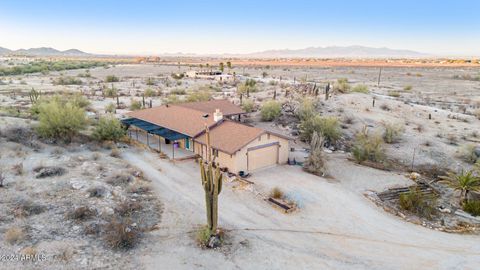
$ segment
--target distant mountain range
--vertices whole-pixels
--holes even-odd
[[[274,50],[270,50],[259,52],[237,55],[238,56],[260,58],[380,58],[403,57],[427,57],[432,55],[409,50],[402,50],[386,48],[377,48],[361,46],[347,46],[343,47],[339,46],[330,46],[328,47],[311,47],[303,49],[289,50],[291,49]]]
[[[11,50],[6,48],[0,47],[0,55],[17,55],[40,56],[91,56],[91,54],[81,51],[77,49],[71,49],[63,51],[48,47],[33,48],[27,49]]]
[[[213,57],[235,57],[258,58],[413,58],[430,57],[433,55],[409,50],[402,50],[386,48],[377,48],[361,46],[330,46],[328,47],[311,47],[303,49],[290,49],[270,50],[259,52],[240,54],[223,54],[207,55]],[[71,49],[63,51],[48,47],[33,48],[27,49],[11,50],[0,47],[0,55],[17,55],[40,56],[97,56],[75,49]],[[174,54],[166,53],[161,56],[204,56],[206,55],[187,54],[178,53]]]

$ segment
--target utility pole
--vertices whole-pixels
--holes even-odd
[[[382,68],[381,66],[380,68],[378,78],[377,87],[379,87],[381,78]]]

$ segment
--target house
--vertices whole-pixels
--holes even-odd
[[[250,126],[237,121],[245,112],[239,107],[226,100],[210,100],[212,101],[187,103],[175,105],[166,105],[132,112],[128,114],[128,118],[121,121],[128,126],[130,136],[134,138],[132,131],[139,137],[138,132],[146,135],[146,145],[163,152],[171,152],[171,158],[188,157],[199,156],[207,159],[206,132],[208,126],[212,151],[212,157],[215,163],[231,172],[236,173],[240,171],[251,171],[287,162],[289,150],[289,138],[285,136],[259,128]]]
[[[210,79],[220,81],[229,81],[234,80],[234,76],[230,74],[226,74],[220,71],[206,71],[202,70],[202,71],[191,70],[185,72],[185,77],[190,78]]]

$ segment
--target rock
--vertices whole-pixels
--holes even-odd
[[[83,183],[79,181],[70,181],[70,183],[73,189],[78,190],[84,187],[84,183]]]
[[[480,145],[478,146],[476,146],[474,150],[475,155],[479,158],[480,158]]]
[[[209,240],[206,246],[209,248],[216,248],[220,246],[221,245],[221,241],[219,237],[220,236],[214,235],[212,235]]]
[[[64,168],[60,167],[43,167],[33,170],[38,174],[34,177],[39,178],[43,178],[55,176],[60,176],[64,174],[65,174],[66,170]]]

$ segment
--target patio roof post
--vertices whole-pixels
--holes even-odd
[[[146,132],[146,136],[147,146],[149,146],[149,134],[150,133]]]
[[[174,152],[175,146],[174,148],[175,143],[173,141],[172,144],[172,160],[176,159],[175,158],[175,155],[174,157],[175,154],[175,150]]]
[[[157,135],[158,139],[159,148],[159,152],[161,152],[161,141],[160,136]]]
[[[136,133],[136,139],[138,142],[138,129],[137,128],[135,129]]]

